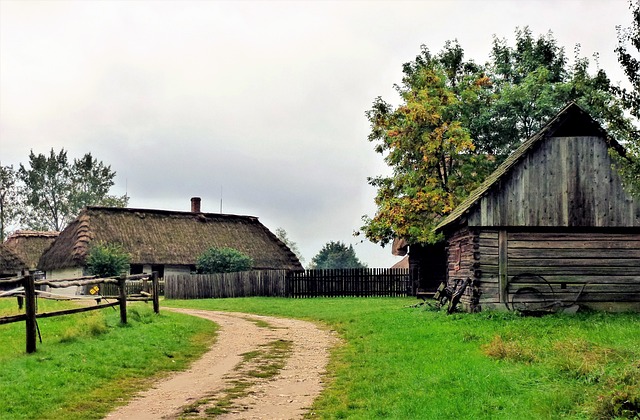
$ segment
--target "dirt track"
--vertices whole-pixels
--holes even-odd
[[[215,418],[222,419],[301,419],[323,387],[322,377],[327,365],[330,347],[336,342],[335,336],[309,322],[247,314],[194,310],[176,309],[175,311],[209,319],[220,325],[219,337],[213,347],[188,370],[174,375],[157,383],[150,389],[139,394],[133,401],[108,415],[106,419],[175,419],[189,411],[188,418],[206,417],[205,409],[213,407],[228,395],[231,388],[241,380],[246,381],[246,373],[252,366],[247,366],[245,354],[261,352],[267,358],[271,352],[267,346],[271,343],[286,343],[292,345],[284,361],[284,366],[275,377],[264,379],[252,378],[249,387],[232,400],[226,411]]]

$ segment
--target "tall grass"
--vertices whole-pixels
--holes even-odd
[[[25,331],[24,322],[0,326],[0,419],[98,419],[104,417],[114,406],[125,403],[137,390],[151,385],[151,380],[165,373],[186,368],[189,363],[203,353],[214,338],[216,328],[214,324],[203,319],[166,312],[156,315],[147,304],[129,305],[129,323],[125,326],[119,325],[119,311],[108,308],[102,310],[38,320],[44,343],[38,343],[37,353],[25,354]],[[0,316],[18,313],[14,299],[0,299]],[[40,312],[66,308],[74,304],[39,300]]]
[[[614,314],[590,313],[573,316],[551,316],[540,318],[523,318],[511,313],[456,314],[451,316],[419,308],[408,307],[416,300],[401,298],[353,298],[296,300],[273,298],[244,298],[191,301],[167,301],[169,305],[206,309],[240,311],[321,321],[338,332],[345,343],[334,350],[330,367],[330,384],[313,406],[311,417],[363,419],[380,418],[405,419],[521,419],[566,418],[632,418],[640,409],[640,316],[636,314]]]

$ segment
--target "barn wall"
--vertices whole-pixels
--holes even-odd
[[[460,301],[460,303],[465,310],[473,311],[475,307],[476,295],[474,292],[474,287],[478,265],[477,255],[478,241],[478,237],[477,233],[467,227],[463,227],[452,234],[447,239],[447,283],[449,287],[452,287],[468,278],[472,280]]]
[[[588,227],[640,227],[640,200],[633,200],[623,188],[618,174],[612,167],[613,162],[608,153],[607,145],[603,139],[598,137],[551,137],[536,144],[535,149],[527,153],[509,175],[500,181],[479,202],[469,216],[468,221],[470,226]]]
[[[536,309],[552,306],[555,302],[567,307],[574,302],[582,306],[611,310],[640,309],[640,229],[629,229],[624,231],[545,231],[506,231],[506,262],[504,266],[506,281],[504,299],[500,299],[500,257],[499,234],[497,230],[482,230],[479,234],[479,255],[481,276],[476,282],[479,292],[478,304],[484,308],[513,309],[514,303],[520,308]]]

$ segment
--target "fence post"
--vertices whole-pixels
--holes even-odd
[[[23,278],[23,283],[25,292],[26,332],[26,353],[34,353],[36,350],[36,336],[37,332],[36,319],[36,310],[35,287],[33,275],[28,275]]]
[[[125,288],[126,276],[122,276],[118,278],[119,296],[120,318],[120,322],[123,324],[127,324],[126,300],[126,290]]]
[[[154,313],[159,314],[160,309],[159,308],[159,287],[158,272],[153,270],[151,278],[152,282],[152,289],[153,305]]]

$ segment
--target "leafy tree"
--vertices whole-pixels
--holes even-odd
[[[636,121],[640,121],[640,3],[630,0],[629,3],[632,14],[632,25],[627,28],[617,27],[618,35],[618,45],[615,50],[619,62],[627,77],[630,84],[630,89],[617,87],[616,92],[624,104]],[[618,164],[621,170],[624,179],[637,195],[640,196],[640,129],[636,128],[626,145],[628,153],[628,158],[618,160]]]
[[[22,223],[30,228],[40,230],[62,230],[78,213],[84,206],[95,205],[126,206],[128,199],[127,195],[120,197],[111,196],[107,194],[110,188],[114,183],[115,172],[111,171],[110,167],[93,159],[90,153],[70,164],[67,157],[67,153],[63,148],[56,154],[52,148],[48,157],[43,154],[35,155],[32,150],[29,157],[29,167],[20,164],[18,175],[23,184],[23,194],[25,198],[26,206],[21,217]]]
[[[464,59],[464,52],[457,41],[447,42],[440,53],[432,55],[424,45],[414,61],[404,64],[402,83],[395,86],[402,103],[395,108],[378,97],[366,114],[371,126],[369,139],[393,171],[391,176],[369,178],[369,184],[377,188],[377,212],[373,218],[364,215],[362,230],[371,241],[385,245],[398,236],[412,243],[433,243],[439,240],[432,230],[442,218],[448,214],[493,170],[523,141],[539,130],[545,122],[570,101],[575,101],[598,119],[609,132],[619,138],[628,138],[632,126],[624,114],[624,106],[614,94],[608,78],[602,69],[592,76],[588,71],[590,61],[581,57],[577,46],[575,65],[568,67],[563,47],[559,47],[551,33],[535,38],[528,28],[516,30],[515,46],[510,46],[505,40],[494,37],[490,59],[484,66]]]
[[[248,256],[235,249],[227,247],[220,248],[212,247],[199,256],[196,263],[196,268],[199,273],[220,273],[246,271],[250,270],[253,266],[253,260]]]
[[[87,271],[92,275],[103,277],[111,277],[128,273],[130,261],[130,256],[119,244],[101,243],[97,243],[91,247],[87,256],[86,261]]]
[[[18,221],[19,209],[19,203],[16,172],[14,171],[13,166],[0,166],[0,243],[4,241],[8,235],[8,227]]]
[[[366,268],[366,264],[362,263],[356,256],[355,252],[352,245],[347,246],[343,242],[337,241],[331,241],[324,245],[317,255],[313,257],[310,266],[311,269],[330,269],[353,268]]]
[[[280,227],[276,229],[276,234],[277,238],[281,240],[297,257],[301,264],[304,264],[305,259],[303,257],[298,247],[296,242],[295,242],[289,238],[287,232],[282,228]]]

